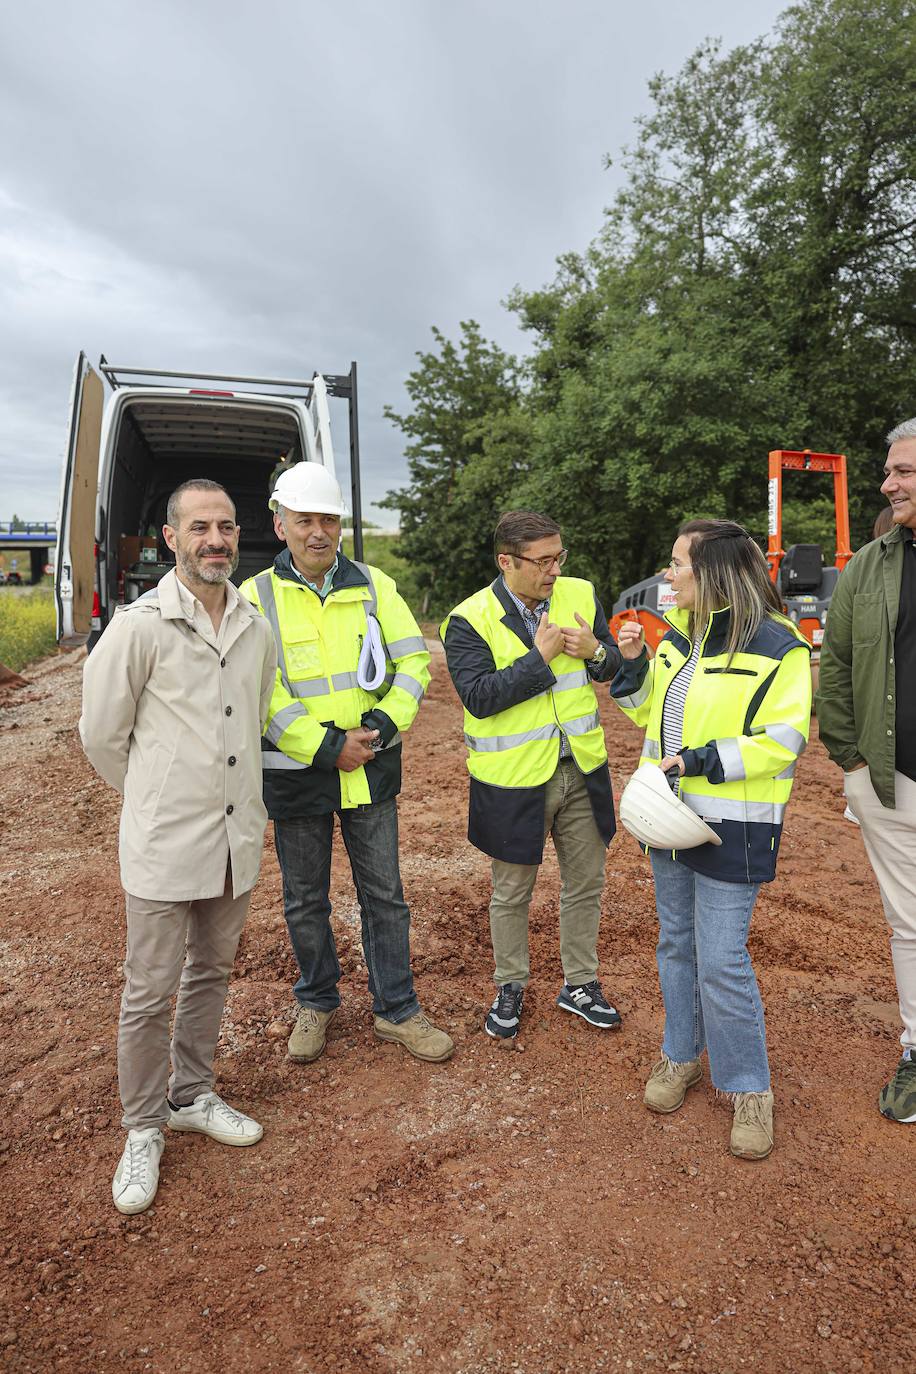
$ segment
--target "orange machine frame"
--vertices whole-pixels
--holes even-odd
[[[850,545],[846,459],[844,454],[821,453],[809,451],[774,450],[769,452],[768,497],[768,538],[767,561],[771,579],[775,584],[785,551],[781,546],[782,530],[782,476],[784,471],[807,471],[833,474],[836,533],[835,567],[842,569],[853,555]]]

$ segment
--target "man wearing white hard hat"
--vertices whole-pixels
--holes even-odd
[[[429,654],[414,617],[390,577],[377,568],[348,559],[339,548],[344,501],[334,474],[320,463],[301,462],[279,473],[270,501],[276,534],[287,545],[270,568],[245,582],[241,590],[265,616],[274,633],[280,663],[262,744],[265,804],[272,821],[283,881],[285,917],[300,976],[294,988],[298,1016],[287,1046],[291,1060],[309,1064],[323,1053],[328,1029],[340,1005],[340,970],[331,923],[330,880],[334,816],[338,816],[359,900],[363,947],[378,1039],[398,1043],[416,1058],[440,1063],[455,1050],[451,1038],[430,1023],[420,1009],[410,968],[409,915],[399,875],[397,797],[401,783],[401,736],[413,722],[429,680]]]

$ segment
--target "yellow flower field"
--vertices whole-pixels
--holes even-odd
[[[30,662],[53,651],[56,644],[56,631],[53,589],[48,585],[23,588],[0,586],[0,664],[17,671]]]

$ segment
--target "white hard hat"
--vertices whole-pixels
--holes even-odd
[[[277,480],[269,501],[270,509],[276,511],[279,506],[298,512],[316,512],[343,516],[348,514],[339,484],[329,469],[319,463],[308,461],[301,461],[281,473]]]
[[[721,846],[721,837],[672,791],[665,775],[656,763],[643,763],[630,779],[620,799],[619,814],[622,825],[642,843],[654,848],[676,850],[695,847],[707,842]]]

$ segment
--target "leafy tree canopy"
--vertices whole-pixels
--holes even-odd
[[[877,491],[887,428],[916,411],[916,106],[916,6],[912,0],[806,0],[784,12],[773,36],[728,52],[706,41],[675,76],[657,75],[650,84],[653,106],[624,157],[626,179],[590,249],[561,258],[554,283],[533,292],[516,290],[509,303],[532,340],[532,356],[523,363],[482,340],[477,325],[465,324],[457,348],[434,330],[437,352],[422,354],[407,384],[413,411],[389,417],[407,434],[411,483],[387,501],[401,512],[404,552],[415,563],[435,609],[444,609],[490,576],[489,537],[499,511],[517,506],[545,510],[562,522],[574,572],[594,579],[606,601],[663,563],[679,521],[700,512],[735,517],[761,535],[769,448],[811,448],[848,454],[853,535],[864,540],[883,501]],[[791,511],[807,531],[823,527],[825,488],[807,477],[793,489]],[[785,540],[803,542],[786,524]]]

